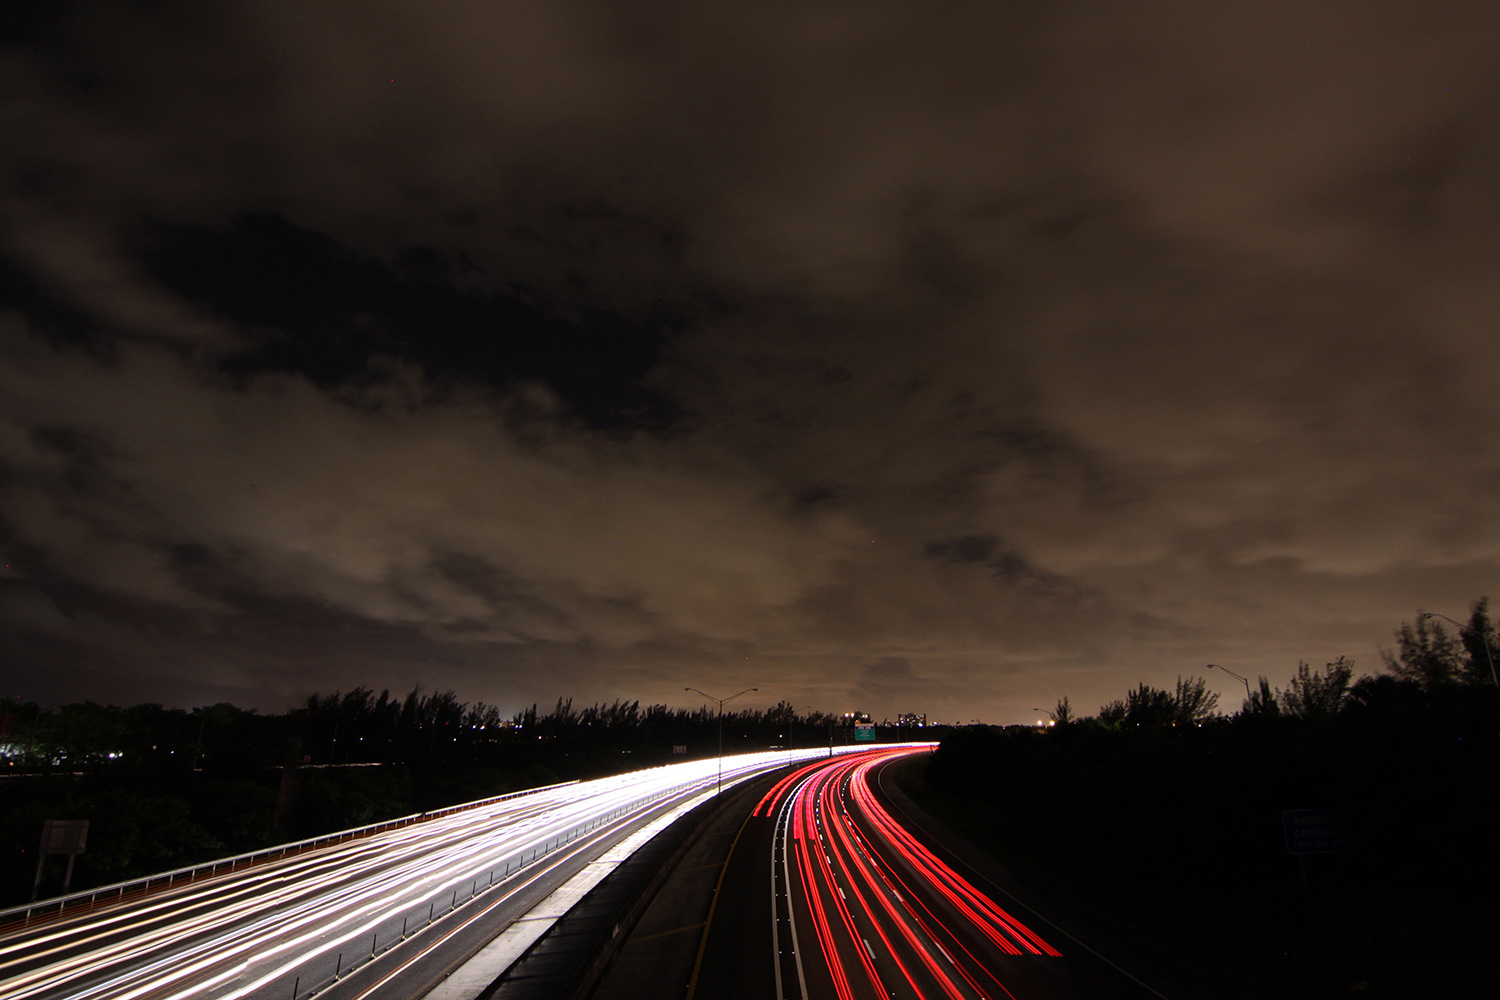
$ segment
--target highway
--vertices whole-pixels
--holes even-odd
[[[431,975],[443,975],[539,905],[589,861],[627,838],[655,816],[664,820],[715,793],[719,761],[707,759],[543,790],[180,884],[105,905],[0,928],[0,1000],[173,1000],[260,997],[299,1000],[325,991],[333,998],[419,996],[433,985]],[[788,764],[826,756],[826,749],[737,755],[722,759],[725,787]]]
[[[923,748],[885,748],[859,756],[811,762],[780,780],[757,805],[732,850],[688,997],[722,999],[774,996],[780,1000],[865,1000],[869,998],[1056,1000],[1085,997],[1142,1000],[1161,995],[1014,901],[997,902],[1002,894],[898,819],[880,786],[885,767]]]

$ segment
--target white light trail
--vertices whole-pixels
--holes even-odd
[[[533,862],[601,825],[622,824],[656,804],[688,797],[714,786],[719,760],[710,758],[564,786],[431,819],[163,889],[142,898],[38,922],[0,935],[0,1000],[235,1000],[300,974],[303,998],[328,984],[336,954],[384,952],[414,929],[438,920],[494,887],[504,896],[527,880]],[[722,760],[726,786],[793,762],[826,755],[827,748],[734,755]],[[839,754],[872,748],[855,746],[837,749]]]

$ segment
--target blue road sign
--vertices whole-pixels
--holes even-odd
[[[1345,837],[1342,828],[1328,809],[1298,809],[1283,811],[1283,828],[1288,852],[1294,855],[1342,852],[1345,848]]]

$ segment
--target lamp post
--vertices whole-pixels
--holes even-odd
[[[696,688],[686,687],[683,690],[700,694],[708,700],[715,702],[718,706],[719,738],[718,763],[718,778],[716,795],[721,794],[722,790],[723,723],[723,708],[725,704],[746,693],[759,690],[755,687],[746,689],[724,699],[718,699]]]
[[[1446,620],[1465,633],[1474,636],[1484,645],[1487,660],[1492,676],[1492,681],[1500,689],[1500,677],[1497,677],[1496,670],[1487,635],[1481,635],[1470,628],[1445,615],[1428,612],[1421,615],[1425,619],[1436,617]]]
[[[1240,680],[1245,686],[1247,694],[1247,710],[1249,705],[1253,703],[1253,699],[1247,678],[1227,669],[1221,665],[1210,663],[1206,668],[1217,668],[1233,677]]]
[[[1037,723],[1037,729],[1051,729],[1059,723],[1054,712],[1049,712],[1043,708],[1035,708],[1031,710],[1040,715],[1047,712],[1047,715],[1053,715],[1053,718],[1038,718]]]

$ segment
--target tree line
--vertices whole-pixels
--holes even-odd
[[[1232,717],[1318,719],[1334,716],[1352,704],[1376,709],[1384,702],[1456,695],[1498,687],[1495,664],[1500,661],[1500,641],[1488,611],[1488,598],[1475,600],[1467,624],[1457,623],[1453,634],[1433,615],[1419,612],[1415,620],[1401,625],[1394,633],[1395,647],[1381,650],[1384,671],[1355,680],[1355,660],[1343,655],[1319,670],[1302,660],[1285,688],[1274,688],[1262,674],[1240,711]],[[1174,690],[1161,689],[1142,683],[1123,697],[1104,704],[1095,716],[1078,718],[1065,695],[1049,715],[1055,727],[1079,724],[1107,727],[1196,726],[1225,717],[1218,712],[1219,694],[1208,691],[1204,678],[1178,678]]]
[[[0,766],[10,773],[29,771],[161,768],[231,770],[266,767],[425,762],[431,760],[478,762],[506,760],[540,750],[549,755],[596,750],[651,752],[682,746],[695,755],[717,748],[720,718],[715,708],[687,709],[622,700],[575,707],[572,698],[560,698],[550,712],[535,705],[505,716],[495,704],[462,702],[453,690],[424,693],[418,685],[403,696],[361,686],[348,691],[310,695],[302,705],[283,713],[265,715],[224,703],[188,710],[146,704],[122,707],[87,702],[50,707],[0,698]],[[852,716],[799,710],[784,700],[770,709],[733,709],[723,712],[726,749],[815,744],[831,730],[852,726]]]

